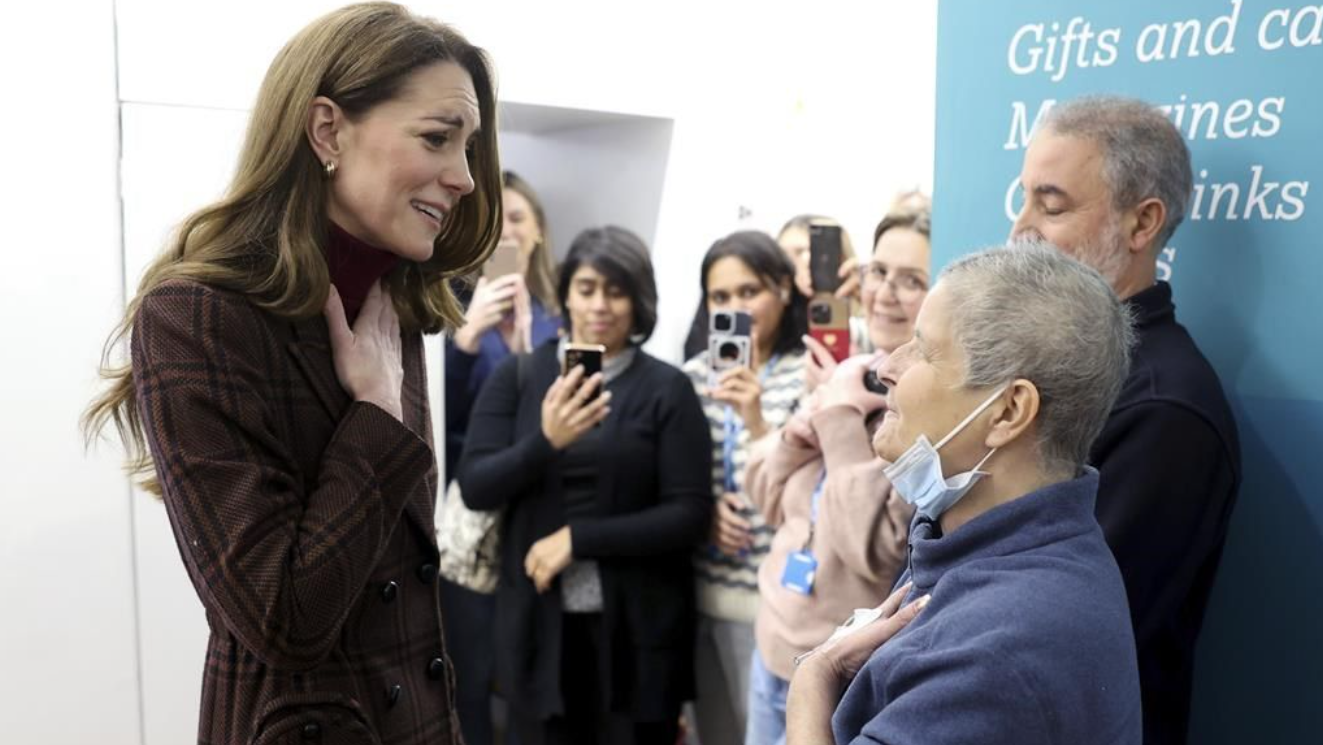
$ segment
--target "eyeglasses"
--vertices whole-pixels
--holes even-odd
[[[894,269],[889,272],[885,267],[875,263],[870,263],[860,268],[861,283],[866,290],[873,291],[880,290],[883,284],[889,285],[897,299],[903,301],[912,301],[920,298],[928,291],[928,283],[923,277],[906,270]]]

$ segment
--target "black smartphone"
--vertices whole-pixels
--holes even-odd
[[[815,293],[835,293],[842,283],[839,274],[842,261],[842,242],[840,226],[813,223],[809,225],[810,248],[810,272],[812,288]]]
[[[582,366],[584,370],[583,381],[602,371],[602,363],[605,350],[604,345],[571,343],[567,346],[562,371],[562,375],[567,375],[577,366]],[[602,387],[600,383],[587,400],[591,401],[600,395]]]

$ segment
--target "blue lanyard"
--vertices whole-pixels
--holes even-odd
[[[803,548],[803,552],[811,552],[811,546],[813,539],[819,511],[820,501],[825,489],[825,482],[827,475],[825,463],[815,488],[812,494],[810,522],[808,536]]]
[[[738,485],[735,478],[734,453],[739,436],[743,428],[742,422],[737,422],[733,407],[727,403],[724,410],[723,429],[723,443],[724,491],[733,493],[738,492]],[[779,360],[780,354],[776,354],[771,357],[765,365],[759,377],[760,384],[765,383],[768,376]]]
[[[813,525],[815,525],[818,518],[819,504],[825,488],[825,482],[827,475],[826,469],[824,465],[812,496],[811,509],[811,531]]]
[[[741,428],[736,422],[733,407],[727,403],[724,412],[723,460],[724,472],[724,492],[737,492],[737,487],[734,476],[734,450]]]

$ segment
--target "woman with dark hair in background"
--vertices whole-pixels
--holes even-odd
[[[95,433],[113,418],[147,489],[161,495],[182,556],[210,626],[197,739],[206,743],[348,742],[462,743],[453,706],[454,678],[442,638],[434,521],[437,487],[421,336],[457,322],[461,314],[444,278],[480,266],[496,243],[501,210],[492,73],[484,54],[451,28],[385,2],[336,9],[303,29],[274,58],[260,89],[233,179],[225,197],[187,217],[171,245],[149,266],[115,339],[130,333],[131,364],[106,372],[113,385],[88,411],[88,429]]]
[[[543,205],[531,185],[512,171],[502,172],[503,225],[498,251],[515,251],[518,271],[492,280],[480,276],[469,297],[464,323],[446,343],[445,370],[446,480],[453,481],[464,445],[473,403],[496,366],[513,353],[525,353],[558,335],[560,324],[554,284],[554,262]],[[445,635],[455,663],[458,686],[456,700],[467,745],[491,745],[494,737],[491,706],[495,666],[493,629],[496,601],[488,586],[480,586],[462,572],[469,566],[442,559],[441,599],[447,622]],[[438,530],[457,529],[455,525],[439,524]],[[456,498],[448,489],[445,499]]]
[[[696,654],[698,689],[695,711],[701,741],[717,743],[744,741],[749,665],[754,646],[754,622],[758,606],[757,566],[769,549],[771,533],[743,492],[743,470],[753,443],[783,425],[794,411],[803,392],[805,352],[802,337],[807,333],[807,298],[794,290],[794,266],[769,235],[746,230],[716,241],[705,256],[700,274],[704,302],[699,311],[704,350],[683,365],[701,399],[713,443],[709,488],[716,500],[710,544],[696,556],[700,632]],[[706,349],[708,320],[716,311],[742,311],[751,315],[751,365],[718,372]]]
[[[785,223],[777,234],[776,243],[791,262],[793,269],[793,286],[806,300],[813,297],[810,268],[810,226],[815,223],[841,227],[839,223],[831,218],[809,214],[802,214],[793,217]],[[851,299],[852,315],[850,325],[852,353],[872,351],[864,325],[857,317],[859,310],[856,303],[859,289],[856,254],[849,233],[842,226],[841,233],[842,251],[840,273],[842,283],[834,294],[838,297]],[[707,317],[702,313],[707,301],[703,297],[684,344],[684,358],[690,359],[706,349]]]
[[[646,246],[628,230],[608,227],[585,231],[574,241],[560,273],[558,296],[570,335],[502,363],[481,393],[473,413],[459,477],[463,499],[473,510],[505,510],[497,600],[498,678],[510,700],[516,732],[522,745],[549,743],[674,744],[682,702],[693,697],[694,613],[692,551],[707,532],[711,511],[709,488],[711,446],[702,409],[685,375],[640,350],[656,324],[656,286]],[[587,377],[581,365],[561,375],[568,343],[602,345],[605,349],[602,371]]]

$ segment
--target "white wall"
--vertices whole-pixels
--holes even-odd
[[[269,60],[292,32],[339,2],[243,0],[208,4],[154,0],[90,0],[73,12],[67,5],[16,5],[0,29],[0,60],[10,72],[4,117],[5,167],[13,195],[1,199],[8,229],[7,271],[0,274],[5,360],[0,388],[0,598],[0,731],[15,742],[174,743],[193,737],[201,663],[202,619],[158,504],[130,491],[110,447],[84,457],[74,421],[91,392],[100,344],[120,309],[122,283],[135,286],[141,267],[180,217],[224,188],[243,121]],[[617,211],[651,233],[663,308],[652,351],[675,360],[698,294],[698,261],[714,239],[742,226],[773,230],[792,213],[815,211],[836,215],[862,243],[895,190],[931,183],[935,65],[935,4],[823,2],[808,16],[802,3],[656,3],[648,7],[602,0],[558,2],[413,2],[414,9],[454,22],[495,57],[504,100],[648,116],[674,121],[662,187],[641,197],[661,205],[652,232],[645,226],[652,209],[630,214],[631,205],[592,205],[591,219]],[[124,130],[124,252],[118,218],[116,84]],[[573,194],[577,168],[535,185]],[[601,132],[566,136],[601,145]]]
[[[673,126],[671,120],[651,117],[632,117],[610,122],[594,122],[537,132],[503,131],[501,135],[502,168],[513,169],[535,186],[548,216],[551,244],[559,259],[564,257],[574,237],[585,228],[611,224],[631,229],[651,246],[655,239]]]
[[[0,273],[0,504],[0,729],[6,743],[139,742],[139,703],[129,491],[113,446],[85,456],[76,421],[93,392],[100,349],[121,308],[121,263],[117,174],[117,119],[112,5],[102,1],[77,10],[57,4],[23,3],[7,7],[0,31],[0,68],[5,71],[4,111],[0,119],[4,184],[0,205],[4,228],[4,269]]]

